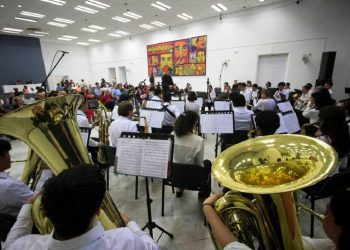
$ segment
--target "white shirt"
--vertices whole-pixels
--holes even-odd
[[[243,90],[242,91],[241,89],[240,94],[242,94],[245,98],[246,103],[249,103],[252,97],[252,92],[247,89]]]
[[[252,122],[251,115],[255,113],[254,112],[250,110],[249,110],[245,107],[234,107],[233,109],[234,113],[235,129],[236,130],[248,130],[251,128]]]
[[[259,90],[254,90],[256,91],[252,91],[252,96],[251,97],[252,99],[256,99],[258,96],[258,94]]]
[[[156,101],[162,101],[160,97],[158,96],[154,96],[149,100]]]
[[[281,101],[282,99],[280,95],[281,94],[283,94],[285,96],[285,100],[288,100],[289,98],[289,90],[283,89],[281,91],[279,90],[276,91],[274,95],[274,99],[277,101]]]
[[[275,111],[276,107],[276,105],[275,100],[271,98],[266,98],[268,99],[259,99],[254,107],[255,109],[263,111],[268,110]]]
[[[84,234],[70,240],[60,241],[53,238],[53,232],[49,235],[45,235],[31,234],[32,226],[31,211],[32,205],[26,203],[22,208],[16,222],[7,237],[5,244],[5,249],[14,250],[19,250],[64,249],[98,250],[103,249],[124,250],[160,250],[159,246],[154,241],[146,232],[142,231],[138,225],[133,221],[129,222],[126,228],[118,228],[105,231],[101,224],[98,221],[94,227]]]
[[[78,109],[76,117],[77,119],[78,127],[87,127],[91,128],[91,126],[87,118],[85,113],[83,111],[79,110]],[[89,141],[88,145],[92,147],[98,147],[99,145],[99,143],[98,142],[91,139],[89,139]]]
[[[204,142],[203,138],[197,135],[193,134],[188,134],[190,135],[186,135],[179,137],[175,136],[173,162],[176,163],[189,164],[193,164],[201,166],[203,166],[204,150]]]
[[[185,108],[185,112],[186,111],[190,110],[198,114],[199,116],[200,114],[200,108],[201,108],[197,103],[188,101],[186,104]]]
[[[180,113],[177,107],[176,106],[171,104],[167,102],[164,102],[160,108],[161,110],[164,106],[168,107],[166,108],[176,116],[174,117],[165,109],[164,113],[164,117],[163,122],[162,124],[166,126],[173,126],[174,128],[175,122],[177,117],[179,117]]]
[[[109,128],[109,132],[110,144],[115,147],[117,147],[117,140],[121,135],[122,132],[138,132],[136,124],[128,118],[123,116],[119,116],[116,120],[112,122]]]
[[[296,101],[295,108],[299,109],[304,110],[306,105],[310,99],[311,94],[309,90],[306,94],[302,93],[302,94],[298,99],[298,100]]]
[[[310,124],[316,123],[318,121],[319,111],[314,108],[309,107],[311,106],[307,106],[303,112],[302,114],[304,117],[309,119],[310,120]]]
[[[10,176],[5,172],[0,172],[0,213],[11,215],[15,217],[17,216],[23,204],[26,203],[27,199],[31,197],[35,194],[29,187],[19,180],[15,179]],[[39,192],[46,180],[52,176],[51,170],[43,170],[40,178],[36,186],[35,192]]]
[[[212,90],[209,94],[208,92],[208,97],[207,102],[209,103],[214,102],[216,98],[216,94],[214,90]]]

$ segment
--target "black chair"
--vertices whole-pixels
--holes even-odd
[[[231,146],[239,143],[244,141],[248,139],[248,130],[235,130],[233,134],[222,134],[221,137],[221,152],[222,152],[226,149]]]
[[[184,164],[172,163],[172,167],[170,171],[170,176],[166,179],[163,180],[162,189],[162,208],[161,215],[164,216],[164,202],[165,184],[173,187],[177,187],[182,189],[203,192],[208,192],[209,187],[208,186],[208,178],[209,178],[207,170],[203,167],[198,165]]]
[[[347,190],[350,186],[350,172],[346,171],[348,172],[343,172],[337,173],[314,185],[303,189],[303,190],[307,195],[307,197],[310,201],[311,205],[311,209],[314,210],[315,208],[315,201],[333,196],[335,194]],[[310,237],[314,237],[314,216],[315,215],[311,214],[310,233]]]
[[[4,242],[6,241],[7,236],[13,225],[16,221],[16,218],[13,216],[1,213],[0,214],[0,250],[1,248],[1,241]]]

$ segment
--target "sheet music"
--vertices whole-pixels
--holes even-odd
[[[150,127],[151,116],[151,112],[150,110],[140,109],[139,112],[139,116],[142,117],[146,117],[147,122]],[[141,126],[145,126],[145,119],[141,118],[139,120],[139,125]]]
[[[80,132],[81,137],[84,145],[87,146],[88,146],[89,133],[87,132]]]
[[[181,99],[177,96],[171,96],[171,100],[174,101],[180,100]]]
[[[287,133],[295,133],[299,131],[300,131],[300,127],[298,119],[296,113],[288,113],[290,114],[285,114],[283,117],[287,131],[289,132]]]
[[[149,122],[148,122],[150,127],[153,128],[162,128],[163,118],[164,120],[164,113],[166,112],[162,111],[151,111],[151,117]]]
[[[222,134],[230,134],[234,133],[233,126],[233,117],[232,113],[229,113],[225,114],[216,114],[217,118],[217,133]]]
[[[278,113],[278,115],[280,119],[280,126],[275,133],[278,134],[288,133],[284,119],[281,113]]]
[[[230,111],[230,103],[232,102],[226,101],[214,101],[214,106],[215,110],[220,111]]]
[[[217,120],[215,115],[213,114],[201,114],[200,116],[200,120],[201,132],[204,133],[216,133],[217,129]]]
[[[182,113],[185,111],[185,102],[183,101],[172,101],[171,104],[175,105],[181,114]]]
[[[294,110],[290,102],[288,101],[284,102],[278,102],[277,105],[281,113],[292,112],[290,111],[294,112]]]
[[[198,104],[199,107],[202,107],[203,105],[203,98],[201,97],[197,97],[197,100],[194,101],[194,103]]]
[[[161,109],[162,108],[161,105],[162,104],[161,101],[148,100],[146,103],[146,107],[145,105],[146,108]]]
[[[117,169],[118,173],[124,174],[135,175],[140,175],[141,173],[142,155],[144,147],[144,142],[142,139],[132,138],[118,138],[117,153]]]
[[[171,142],[170,140],[158,140],[146,139],[144,141],[143,160],[141,170],[141,175],[144,176],[160,178],[167,178],[168,165],[170,153],[169,150]]]

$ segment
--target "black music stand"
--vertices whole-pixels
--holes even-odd
[[[142,176],[145,177],[146,191],[146,201],[147,205],[148,221],[144,227],[142,227],[142,230],[148,229],[152,238],[153,238],[153,229],[155,228],[159,229],[162,233],[158,239],[162,236],[163,233],[167,234],[170,238],[174,238],[173,234],[172,234],[152,221],[152,217],[151,204],[153,201],[150,197],[150,195],[148,177],[157,177],[155,176]],[[123,132],[120,137],[127,138],[140,138],[144,139],[165,140],[171,140],[171,144],[170,157],[169,161],[172,162],[173,157],[174,137],[173,135],[163,134],[157,134],[139,133],[127,132]]]

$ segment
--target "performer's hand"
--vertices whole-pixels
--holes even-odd
[[[131,220],[126,214],[122,214],[122,218],[125,224],[127,225]]]
[[[40,192],[38,193],[37,193],[33,196],[29,198],[28,198],[26,203],[29,204],[34,204],[36,200],[41,194],[41,192]]]
[[[221,197],[222,197],[222,194],[213,194],[211,195],[207,198],[204,200],[203,204],[209,204],[214,205],[217,200]]]

